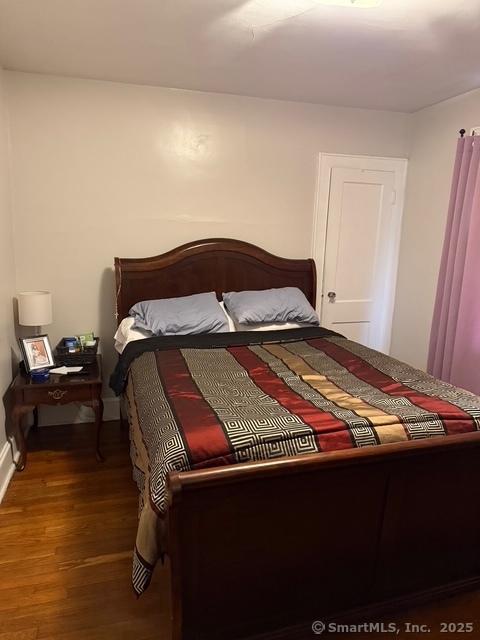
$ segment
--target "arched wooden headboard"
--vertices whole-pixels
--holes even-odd
[[[289,259],[276,256],[252,244],[234,239],[215,238],[200,240],[185,244],[166,253],[154,257],[140,258],[115,258],[117,317],[119,323],[127,315],[130,307],[139,301],[183,296],[215,290],[219,301],[223,292],[231,291],[252,290],[289,286],[297,287],[302,290],[311,304],[315,307],[316,289],[316,269],[313,259]]]

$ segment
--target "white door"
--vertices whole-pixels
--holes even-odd
[[[395,289],[406,164],[405,160],[347,156],[321,155],[314,252],[319,273],[319,300],[321,324],[353,340],[388,353],[389,349]]]

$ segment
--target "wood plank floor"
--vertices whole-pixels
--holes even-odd
[[[168,640],[170,636],[168,585],[168,566],[158,567],[149,590],[137,601],[130,587],[131,554],[136,532],[137,492],[132,480],[126,433],[115,422],[104,424],[103,449],[107,459],[104,464],[97,463],[93,453],[93,426],[84,424],[40,429],[29,436],[29,456],[26,471],[15,474],[0,510],[0,640]],[[397,638],[480,638],[480,592],[460,596],[384,619],[398,622],[401,629],[405,620],[415,624],[427,624],[432,628],[430,634],[408,633],[403,628]],[[439,634],[439,624],[443,621],[474,622],[474,633]],[[349,637],[359,640],[394,636],[368,633],[342,634],[331,635],[338,640]],[[309,638],[321,637],[313,634]]]
[[[131,558],[137,523],[137,492],[131,476],[127,436],[117,423],[105,423],[103,434],[103,451],[106,456],[106,463],[97,463],[93,451],[93,425],[82,425],[42,428],[28,436],[29,454],[26,471],[15,474],[0,509],[0,640],[31,640],[35,639],[82,640],[127,639],[144,640],[168,638],[169,630],[168,569],[157,571],[149,590],[137,601],[130,584]]]

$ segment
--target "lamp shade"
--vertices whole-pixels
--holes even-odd
[[[50,292],[46,291],[27,291],[18,294],[18,302],[19,324],[25,326],[38,326],[47,325],[52,323],[52,296]]]

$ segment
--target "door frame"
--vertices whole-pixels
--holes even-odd
[[[390,347],[393,315],[395,299],[400,243],[408,160],[404,158],[383,157],[359,155],[325,153],[321,152],[319,156],[316,191],[313,219],[313,228],[311,252],[317,266],[317,310],[320,317],[322,316],[324,296],[324,268],[328,219],[328,209],[330,194],[330,180],[332,168],[358,168],[368,170],[394,172],[394,180],[395,200],[393,204],[393,214],[394,222],[390,239],[389,254],[393,257],[388,271],[385,275],[388,284],[382,324],[383,333],[381,342],[385,353],[389,353]]]

